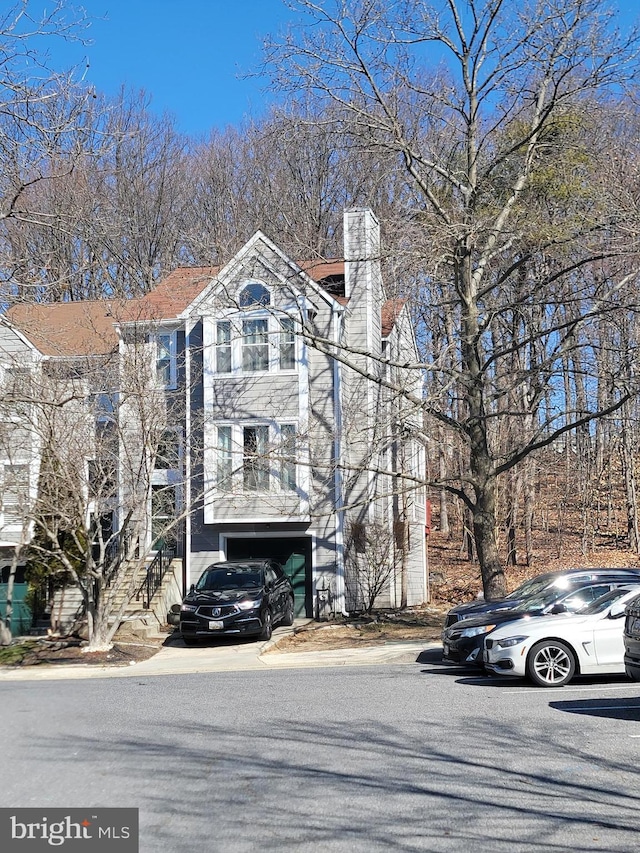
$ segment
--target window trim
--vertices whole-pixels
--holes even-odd
[[[247,309],[241,312],[236,312],[212,319],[210,335],[208,339],[210,347],[209,365],[212,376],[219,378],[247,376],[263,376],[272,374],[295,375],[299,372],[300,359],[298,337],[295,331],[295,319],[282,312]],[[267,347],[267,363],[265,369],[244,369],[245,357],[249,348]],[[245,343],[245,322],[266,321],[266,342]],[[229,369],[219,370],[219,354],[221,350],[229,348]],[[293,349],[293,365],[289,367],[282,367],[283,359],[283,351],[284,347]],[[218,342],[219,328],[229,324],[230,340],[228,344]],[[289,333],[283,329],[283,324],[290,323],[292,327]],[[291,340],[284,340],[285,335],[290,335]]]
[[[214,423],[212,472],[213,476],[213,489],[219,497],[245,495],[301,495],[300,470],[302,446],[298,438],[298,423],[292,420],[284,421],[249,420],[247,421],[222,421]],[[245,429],[266,428],[266,452],[263,466],[267,480],[267,488],[247,488]],[[293,460],[285,459],[283,455],[283,436],[288,432],[293,435],[295,454]],[[223,461],[226,469],[230,469],[230,480],[227,487],[222,487],[220,474]],[[220,441],[220,429],[229,430],[230,448],[222,448]],[[284,487],[285,478],[284,474],[285,466],[292,466],[293,477],[291,486]]]
[[[0,499],[0,513],[2,521],[2,529],[15,530],[21,530],[25,521],[25,503],[29,502],[31,494],[31,464],[27,461],[3,461],[2,466],[2,493]],[[6,494],[7,472],[13,469],[20,469],[24,471],[24,480],[19,483],[19,488],[13,489],[12,493],[15,498],[14,503],[6,504]],[[17,520],[6,518],[11,514],[6,511],[8,506],[17,507],[21,517]],[[17,483],[16,479],[12,477],[10,482]]]
[[[166,390],[175,390],[177,387],[177,329],[172,330],[158,331],[151,336],[151,340],[155,347],[154,356],[155,375],[159,385]],[[168,361],[169,365],[169,377],[167,383],[162,379],[159,365],[161,361]],[[160,351],[161,339],[168,339],[168,358],[160,359]]]
[[[270,425],[265,423],[246,423],[241,425],[242,433],[242,467],[243,493],[259,493],[266,494],[270,493],[273,479],[269,460],[271,430]],[[248,431],[253,431],[255,438],[255,453],[250,453],[247,437]]]

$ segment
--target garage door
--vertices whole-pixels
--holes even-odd
[[[313,605],[311,591],[311,541],[310,537],[282,538],[257,538],[253,539],[228,537],[226,544],[226,552],[228,560],[270,558],[279,562],[290,579],[294,588],[296,617],[313,618]]]

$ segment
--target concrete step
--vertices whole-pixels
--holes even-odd
[[[152,612],[148,611],[139,611],[126,616],[118,630],[116,637],[130,634],[145,640],[163,640],[174,630],[160,624]]]

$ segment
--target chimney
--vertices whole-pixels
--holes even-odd
[[[345,297],[351,297],[355,287],[372,286],[371,276],[376,276],[381,287],[380,266],[380,228],[378,220],[369,208],[351,208],[344,211],[343,228],[344,238],[345,278]]]

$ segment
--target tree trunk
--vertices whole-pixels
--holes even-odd
[[[622,462],[625,487],[627,523],[627,528],[630,549],[636,554],[640,552],[640,539],[637,506],[637,491],[635,470],[634,449],[631,436],[629,413],[629,404],[625,404],[622,411],[622,428],[621,432],[622,442]]]
[[[13,594],[19,554],[18,549],[15,548],[10,567],[6,593],[6,605],[4,618],[0,618],[0,646],[6,646],[11,643],[12,635],[11,624],[13,608]]]
[[[445,489],[439,489],[439,530],[443,535],[448,536],[450,532],[447,498],[447,493]],[[438,475],[441,482],[445,481],[447,474],[447,460],[445,456],[444,443],[444,430],[440,427],[438,430],[438,460],[439,468]]]
[[[529,568],[533,563],[533,523],[535,504],[534,459],[528,458],[525,463],[524,468],[523,486],[524,496],[524,514],[523,518],[524,530],[524,537],[526,557],[526,564]]]
[[[506,587],[504,571],[499,557],[496,539],[496,516],[495,511],[496,483],[494,477],[481,486],[476,488],[476,501],[473,513],[473,521],[474,535],[482,577],[485,600],[489,601],[502,598],[506,595]]]

